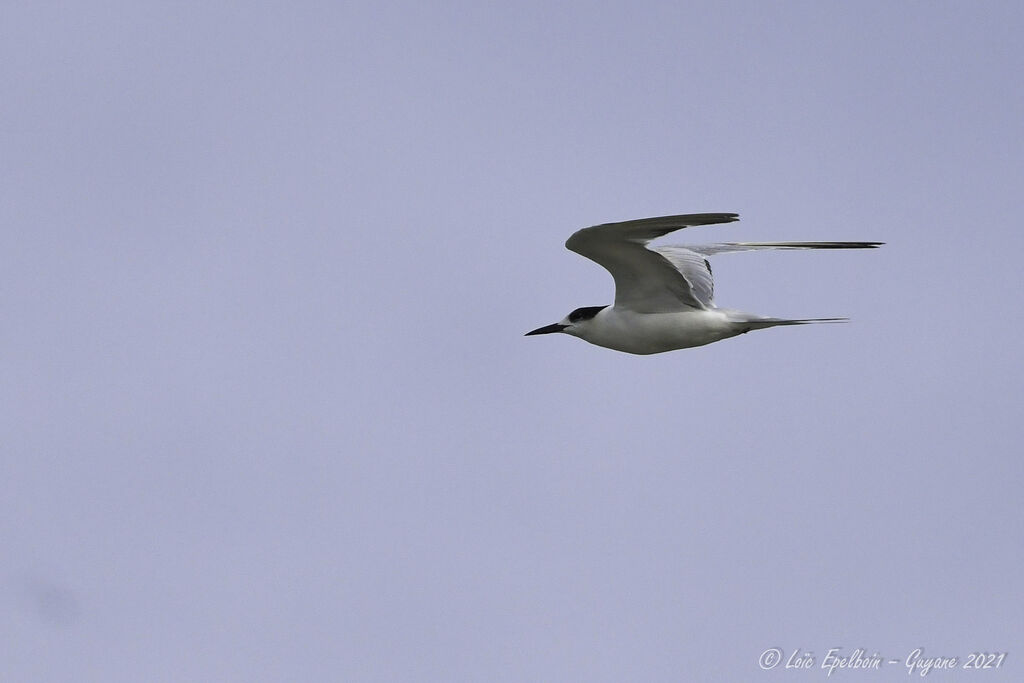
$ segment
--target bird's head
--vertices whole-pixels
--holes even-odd
[[[573,311],[560,322],[542,327],[528,332],[525,336],[545,334],[560,332],[576,336],[582,336],[583,331],[586,329],[600,311],[608,307],[606,306],[594,306],[579,308]]]

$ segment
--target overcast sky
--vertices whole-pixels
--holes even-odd
[[[0,27],[0,681],[818,681],[830,647],[900,660],[883,671],[836,672],[837,680],[899,680],[915,647],[934,657],[1010,651],[1000,671],[930,673],[928,680],[1022,681],[1024,651],[1023,362],[1024,5],[1014,2],[438,3],[5,3]],[[739,253],[713,260],[719,304],[778,317],[852,317],[852,324],[770,329],[696,349],[638,358],[560,335],[524,338],[522,333],[614,297],[608,273],[562,247],[572,230],[604,221],[704,211],[740,212],[741,223],[692,229],[670,241],[874,240],[888,243],[876,251]],[[766,648],[813,653],[813,673],[759,667]]]

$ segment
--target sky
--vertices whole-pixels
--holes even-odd
[[[1024,141],[1024,5],[1011,2],[450,2],[6,3],[0,11],[0,565],[0,681],[825,681],[828,650],[897,660],[876,670],[835,671],[835,680],[905,680],[907,659],[1009,652],[999,670],[929,672],[928,680],[1021,681],[1024,595],[1022,284]],[[608,273],[562,247],[571,231],[600,222],[688,212],[740,212],[740,223],[691,229],[668,242],[836,240],[886,241],[874,251],[738,253],[713,259],[719,305],[780,317],[851,317],[852,323],[770,329],[690,350],[643,357],[612,352],[563,335],[523,338],[525,332],[614,297]],[[792,655],[814,658],[813,671],[785,669]],[[767,670],[763,653],[775,647],[783,659]]]

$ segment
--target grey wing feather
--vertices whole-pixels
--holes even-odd
[[[682,247],[665,246],[652,249],[669,261],[688,282],[693,296],[701,303],[704,308],[714,308],[713,300],[714,290],[712,270],[709,262],[704,256],[690,249]]]
[[[696,269],[693,259],[700,258],[697,253],[691,256],[645,247],[648,242],[671,232],[690,226],[732,222],[739,219],[736,213],[705,213],[649,218],[594,226],[577,231],[566,242],[567,248],[600,264],[612,274],[616,285],[615,305],[641,312],[653,313],[676,311],[687,308],[703,309],[710,306],[712,291],[710,273]]]
[[[680,247],[705,255],[712,255],[722,253],[771,249],[795,250],[808,249],[853,249],[876,248],[884,244],[880,242],[744,242],[742,243],[722,243],[698,245],[687,245]]]
[[[588,233],[599,232],[606,235],[645,243],[674,231],[689,227],[733,222],[739,220],[738,214],[732,213],[703,213],[655,217],[595,225],[579,231],[570,237],[570,241],[582,233]]]

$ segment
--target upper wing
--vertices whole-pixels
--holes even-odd
[[[703,309],[711,306],[711,273],[699,255],[691,251],[689,256],[672,249],[649,250],[645,245],[653,239],[686,227],[738,221],[738,215],[733,213],[705,213],[651,218],[598,225],[577,231],[566,242],[567,248],[600,264],[610,272],[616,283],[615,305],[644,313],[672,312],[688,309]],[[697,268],[694,259],[700,259],[702,268]]]

